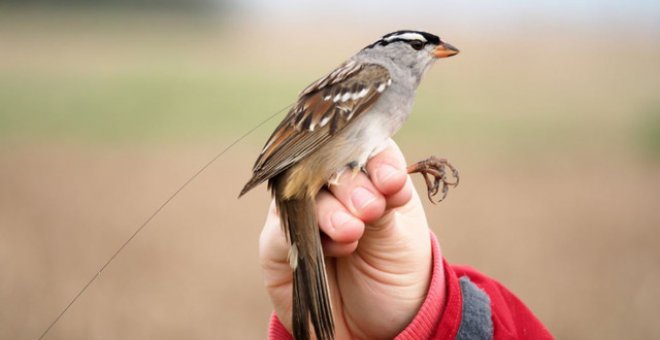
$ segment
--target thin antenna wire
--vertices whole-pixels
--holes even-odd
[[[105,269],[118,255],[152,220],[156,216],[184,189],[196,178],[212,164],[230,149],[243,139],[291,106],[290,104],[271,115],[235,140],[204,165],[193,175],[189,178],[152,213],[134,232],[115,252],[103,265],[100,269],[82,288],[69,303],[51,323],[45,330],[38,339],[40,340],[44,338],[50,330],[60,319],[87,289],[100,275]]]

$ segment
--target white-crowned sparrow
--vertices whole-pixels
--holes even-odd
[[[253,168],[253,176],[240,193],[242,195],[263,181],[268,180],[281,218],[281,223],[291,245],[289,259],[293,272],[293,330],[295,339],[309,339],[309,318],[313,326],[317,339],[332,339],[334,332],[332,313],[315,205],[315,198],[320,190],[330,182],[334,183],[342,172],[349,168],[355,171],[363,169],[366,163],[402,125],[411,111],[416,90],[424,73],[436,59],[455,55],[459,51],[435,35],[419,31],[403,30],[388,34],[360,51],[329,74],[305,88],[300,94],[297,102],[276,129],[264,147]],[[458,172],[444,160],[433,157],[408,167],[409,172],[421,172],[426,180],[429,198],[437,194],[441,186],[444,199],[449,185],[457,184]],[[445,173],[445,166],[453,172],[456,182],[449,182]]]

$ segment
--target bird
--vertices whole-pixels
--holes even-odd
[[[415,30],[400,30],[385,35],[359,51],[335,69],[303,89],[295,103],[267,141],[253,166],[252,175],[239,194],[239,198],[265,180],[275,200],[283,231],[290,245],[288,258],[293,278],[292,327],[295,340],[310,339],[310,322],[317,340],[334,339],[334,322],[315,203],[316,195],[328,185],[339,185],[339,177],[347,170],[355,174],[361,171],[366,172],[365,166],[369,159],[383,150],[387,140],[399,130],[411,113],[417,87],[425,73],[436,60],[456,55],[460,51],[434,34]],[[431,157],[407,167],[408,173],[421,173],[426,181],[428,196],[432,203],[435,195],[442,191],[441,200],[445,198],[449,187],[458,185],[458,171],[444,158]],[[447,170],[451,171],[453,178],[449,177]]]

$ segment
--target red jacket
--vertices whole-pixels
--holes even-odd
[[[432,234],[433,271],[427,297],[413,320],[395,339],[423,339],[553,339],[552,335],[524,304],[512,293],[497,281],[467,266],[449,265],[444,258],[440,258],[440,251],[436,237]],[[293,339],[274,313],[269,328],[269,339]],[[445,294],[440,290],[446,286]],[[444,286],[442,281],[444,276]]]

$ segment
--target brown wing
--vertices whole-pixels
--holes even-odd
[[[368,110],[392,82],[386,67],[374,64],[362,64],[352,61],[348,61],[329,74],[307,87],[302,91],[296,104],[290,111],[271,136],[254,165],[252,178],[241,191],[242,195],[258,184],[277,175],[322,146],[328,141],[330,137],[336,134],[362,113]]]

